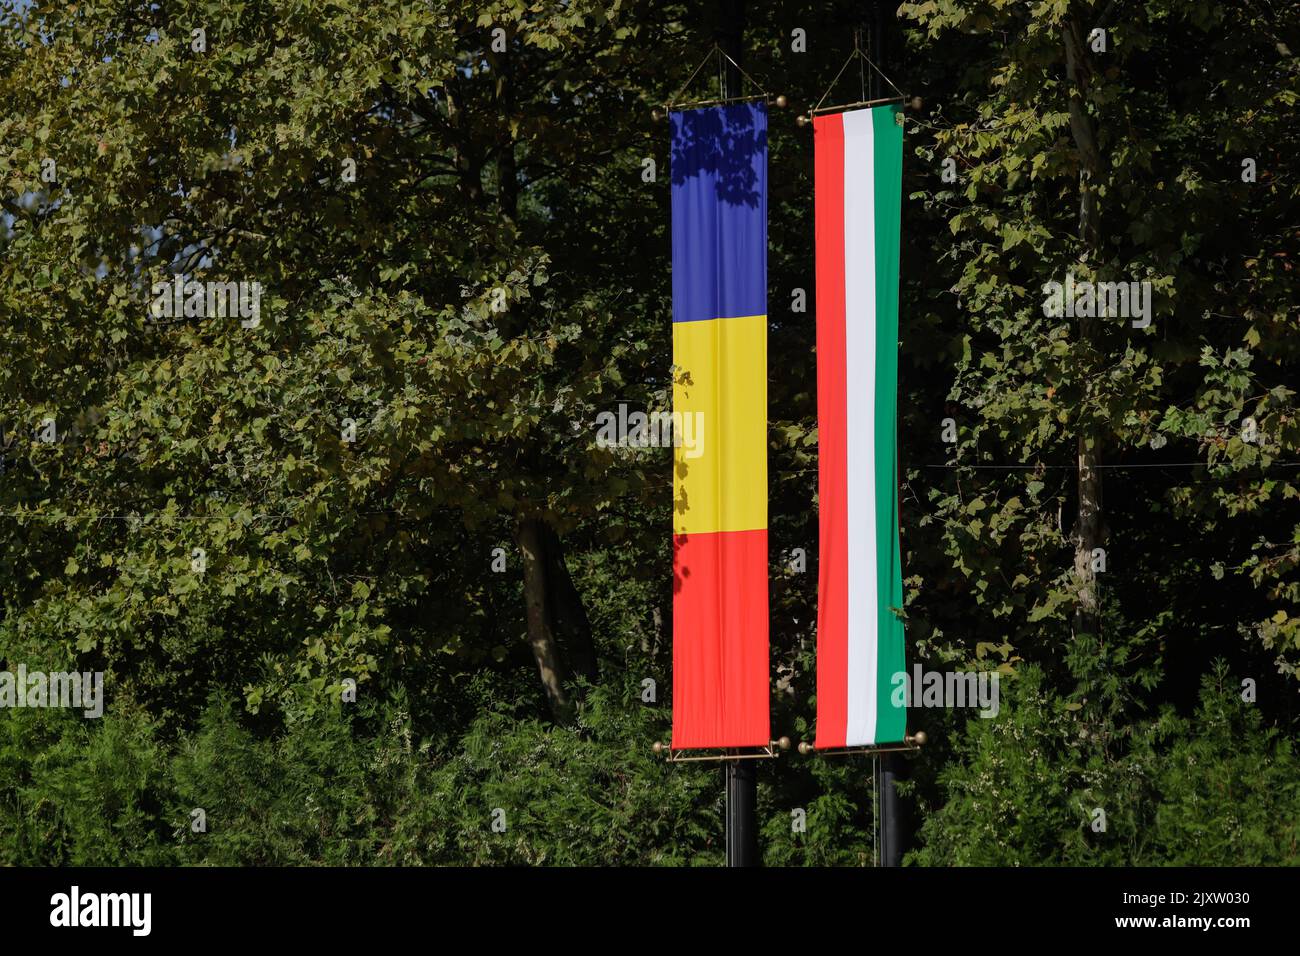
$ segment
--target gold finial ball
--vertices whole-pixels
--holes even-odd
[[[923,731],[917,731],[912,737],[913,742],[918,746],[924,746],[928,740],[927,734]]]
[[[783,94],[776,96],[775,105],[779,108],[784,109],[788,104],[788,98]]]
[[[787,736],[783,736],[776,742],[782,751],[788,751],[791,746],[791,739]]]
[[[815,749],[813,745],[805,741],[801,741],[797,748],[799,753],[803,755],[807,755]]]
[[[655,754],[661,754],[664,749],[664,744],[659,741],[655,741],[652,746],[652,749]]]
[[[801,114],[796,118],[797,125],[801,126],[805,126],[809,123],[809,119],[805,114]]]
[[[663,116],[663,112],[658,108],[654,108],[652,111],[652,119],[656,121],[660,120]]]
[[[922,109],[923,101],[920,96],[913,96],[910,101],[910,105],[911,109],[918,112]]]

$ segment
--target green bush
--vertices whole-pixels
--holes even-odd
[[[1300,864],[1297,835],[1300,806],[1300,766],[1291,741],[1274,728],[1264,728],[1257,706],[1245,703],[1221,663],[1203,679],[1199,705],[1188,719],[1166,708],[1154,719],[1133,723],[1125,735],[1091,734],[1081,712],[1047,689],[1040,671],[1030,666],[1004,685],[999,720],[970,719],[957,742],[957,758],[939,774],[943,804],[927,817],[921,829],[921,848],[909,855],[909,862],[924,865],[1179,865]],[[1096,809],[1105,811],[1105,830],[1096,829]]]
[[[718,863],[721,857],[720,801],[714,776],[654,759],[648,744],[659,733],[653,712],[593,690],[575,728],[559,728],[490,711],[475,721],[454,747],[444,750],[414,739],[411,719],[401,699],[355,712],[323,711],[260,734],[244,724],[229,700],[213,699],[195,730],[168,742],[162,728],[139,713],[87,721],[56,711],[12,711],[0,723],[0,865],[120,865],[153,864],[254,865]],[[192,832],[191,813],[203,809],[207,831]],[[505,832],[493,831],[493,810],[504,810]]]

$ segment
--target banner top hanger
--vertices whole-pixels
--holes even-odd
[[[913,110],[920,110],[922,103],[921,98],[916,96],[908,97],[866,54],[861,47],[861,30],[855,30],[853,50],[815,106],[805,114],[800,114],[796,121],[801,126],[811,122],[814,116],[823,113],[869,107],[891,103],[904,103]],[[856,59],[860,59],[860,100],[852,103],[827,106],[822,106],[848,67]],[[898,93],[898,96],[867,99],[865,85],[865,75],[862,69],[863,63],[874,71]]]
[[[783,95],[771,96],[730,56],[715,42],[683,86],[662,109],[668,111],[761,100],[783,109],[787,104],[787,98]],[[735,97],[723,97],[682,103],[680,99],[715,53],[718,57],[720,94],[722,90],[721,76],[725,63],[730,63],[751,86],[760,90],[757,94]],[[658,117],[659,110],[654,111]]]

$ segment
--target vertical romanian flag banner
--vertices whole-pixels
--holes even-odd
[[[896,121],[897,107],[887,106],[814,117],[820,535],[816,748],[820,749],[902,742],[906,731],[906,707],[894,704],[894,675],[905,671],[903,623],[890,609],[903,606],[897,495],[897,387],[898,307],[903,131]]]
[[[767,106],[759,102],[671,112],[673,343],[674,366],[673,414],[694,423],[696,441],[691,449],[674,441],[673,747],[679,749],[769,745],[769,703],[766,362]]]

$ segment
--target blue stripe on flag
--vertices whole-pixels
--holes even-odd
[[[686,322],[766,314],[767,139],[768,121],[766,104],[759,101],[671,112],[672,148],[671,161],[673,322]]]

